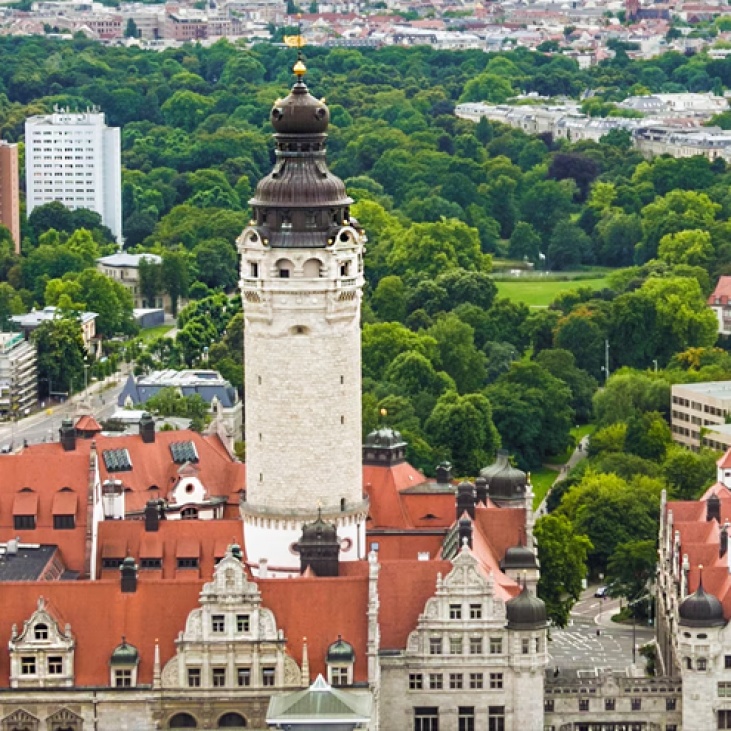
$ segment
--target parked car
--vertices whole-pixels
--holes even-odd
[[[598,587],[594,594],[595,597],[600,598],[608,597],[609,586],[603,585]]]

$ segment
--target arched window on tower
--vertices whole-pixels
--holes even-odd
[[[319,259],[313,258],[306,261],[303,268],[304,277],[310,279],[319,278],[321,275],[321,271],[322,265]]]
[[[287,259],[281,259],[276,262],[275,266],[278,278],[291,278],[294,267],[293,263]]]

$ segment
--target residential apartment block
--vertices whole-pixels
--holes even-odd
[[[0,333],[0,415],[7,416],[24,414],[37,401],[37,381],[36,362],[37,358],[35,346],[25,341],[22,333]]]
[[[120,129],[106,126],[104,114],[97,111],[78,113],[59,110],[50,115],[39,115],[28,118],[25,124],[26,158],[27,214],[31,214],[35,207],[58,200],[70,209],[86,208],[99,213],[104,224],[111,230],[118,242],[122,241]]]
[[[19,192],[18,146],[0,139],[0,223],[10,230],[15,246],[16,255],[20,253],[21,236],[20,229]]]

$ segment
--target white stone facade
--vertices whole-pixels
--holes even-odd
[[[10,655],[10,683],[12,688],[21,688],[70,687],[74,685],[74,657],[75,641],[69,626],[61,628],[57,620],[47,609],[44,598],[40,596],[37,609],[24,625],[20,633],[13,627],[8,647]]]
[[[546,629],[519,631],[506,629],[506,610],[492,580],[483,576],[474,557],[466,548],[453,561],[454,567],[446,577],[438,580],[434,597],[428,600],[415,630],[410,634],[406,650],[398,653],[383,653],[380,659],[380,731],[402,731],[406,729],[437,728],[441,731],[457,731],[461,729],[500,729],[504,731],[544,731],[543,701],[544,671],[548,661]],[[438,726],[428,724],[431,719],[437,719]]]
[[[286,652],[284,635],[277,627],[273,611],[262,606],[258,585],[248,581],[241,561],[233,556],[229,550],[217,567],[212,581],[204,585],[200,599],[201,607],[192,611],[177,641],[177,655],[168,662],[162,672],[161,681],[163,688],[217,689],[222,693],[227,689],[299,688],[307,684],[298,665]]]
[[[252,560],[268,559],[272,572],[299,570],[299,557],[288,548],[299,538],[303,522],[314,520],[319,506],[325,519],[336,523],[342,543],[341,560],[364,558],[366,505],[362,493],[361,425],[360,309],[363,281],[363,234],[346,224],[325,248],[292,249],[270,248],[253,227],[245,230],[238,242],[242,259],[241,278],[245,323],[245,363],[247,470],[247,500],[242,506],[247,553]]]

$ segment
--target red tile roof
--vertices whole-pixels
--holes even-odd
[[[297,662],[301,665],[303,638],[307,638],[311,678],[320,674],[327,675],[325,660],[327,649],[340,636],[354,646],[356,657],[354,672],[354,681],[367,681],[367,615],[368,589],[368,563],[363,561],[349,565],[351,575],[330,578],[304,577],[293,579],[266,579],[257,581],[262,594],[263,605],[273,610],[279,627],[283,630],[287,641],[287,649]]]
[[[731,299],[731,276],[721,276],[718,280],[716,287],[713,292],[709,297],[707,303],[709,305],[724,304],[722,305],[728,304]]]
[[[381,566],[379,577],[380,620],[381,644],[382,649],[404,649],[410,632],[416,628],[419,616],[424,610],[427,599],[435,595],[437,575],[447,576],[452,567],[451,561],[432,560],[430,561],[384,561]]]
[[[3,616],[0,625],[0,643],[6,648],[13,623],[20,628],[36,609],[38,597],[44,595],[54,614],[70,624],[76,641],[75,660],[76,684],[80,686],[106,685],[109,681],[109,658],[123,636],[140,651],[139,684],[152,683],[155,638],[159,640],[163,664],[175,654],[175,639],[184,626],[188,613],[198,605],[198,597],[202,584],[201,580],[139,583],[136,593],[121,593],[119,579],[112,581],[45,582],[41,587],[35,583],[2,583]],[[0,653],[0,686],[7,687],[9,683],[9,653]],[[153,610],[164,606],[164,611]]]
[[[82,415],[78,420],[75,425],[76,430],[80,432],[90,433],[91,432],[102,432],[102,427],[94,417],[90,415]]]
[[[157,532],[146,532],[144,521],[104,521],[99,526],[99,558],[123,558],[129,554],[138,561],[142,558],[162,558],[162,570],[139,570],[140,581],[151,579],[189,580],[191,573],[205,577],[212,576],[216,558],[221,558],[225,552],[225,548],[233,543],[242,544],[242,523],[238,520],[162,520]],[[199,558],[199,570],[196,574],[194,569],[177,569],[177,558]],[[104,577],[118,576],[118,569],[103,569],[99,560],[99,576]]]

